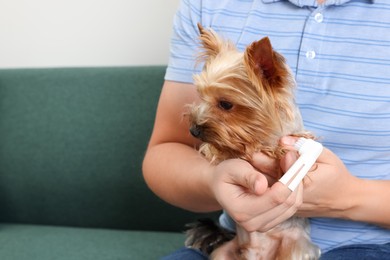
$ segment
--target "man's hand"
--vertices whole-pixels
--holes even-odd
[[[291,192],[286,186],[281,183],[277,182],[270,187],[268,187],[267,177],[258,171],[249,163],[245,161],[237,159],[223,161],[215,167],[213,175],[212,189],[217,200],[220,204],[238,224],[248,231],[266,231],[270,229],[294,215],[302,202],[302,184],[295,192]]]

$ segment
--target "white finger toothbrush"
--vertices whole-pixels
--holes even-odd
[[[282,177],[279,181],[287,186],[288,183],[288,188],[293,192],[298,186],[311,168],[323,150],[323,145],[311,139],[299,138],[297,142],[294,145],[300,155],[298,159]]]

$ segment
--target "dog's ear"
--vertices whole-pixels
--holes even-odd
[[[202,58],[206,59],[206,60],[211,58],[211,59],[218,55],[218,53],[220,53],[222,49],[224,44],[222,39],[218,36],[216,32],[211,29],[206,30],[200,23],[197,23],[200,34],[199,38],[201,42],[204,51],[201,55]]]
[[[244,57],[246,62],[250,69],[254,72],[257,77],[262,76],[268,79],[272,78],[275,73],[276,67],[275,68],[274,53],[271,43],[268,37],[266,37],[258,41],[254,42],[246,49]]]
[[[271,43],[268,37],[266,37],[258,41],[254,42],[245,50],[244,57],[244,63],[248,70],[248,77],[253,83],[257,82],[262,84],[260,85],[268,89],[269,86],[271,91],[274,90],[282,89],[287,86],[294,86],[294,84],[288,84],[294,80],[291,80],[290,73],[286,66],[286,62],[283,56],[277,52],[273,50]]]

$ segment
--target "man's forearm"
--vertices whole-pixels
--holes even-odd
[[[366,222],[375,224],[390,228],[390,205],[389,201],[390,197],[390,180],[361,180],[359,186],[354,188],[356,191],[355,206],[345,213],[347,213],[347,217],[353,220]]]
[[[149,148],[145,156],[143,167],[144,176],[147,183],[152,190],[161,198],[171,204],[184,209],[197,212],[209,212],[221,209],[213,197],[209,186],[210,170],[212,166],[195,150],[186,145],[178,143],[164,143],[155,145]]]

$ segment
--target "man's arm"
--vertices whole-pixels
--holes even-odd
[[[168,81],[166,81],[163,87],[158,106],[154,128],[144,160],[143,165],[144,178],[151,189],[160,197],[169,203],[181,208],[193,211],[206,212],[220,209],[219,205],[212,194],[209,186],[211,175],[210,171],[211,165],[194,149],[199,144],[198,140],[192,137],[189,132],[189,125],[184,116],[186,109],[186,105],[197,102],[198,98],[195,86],[190,84]]]

